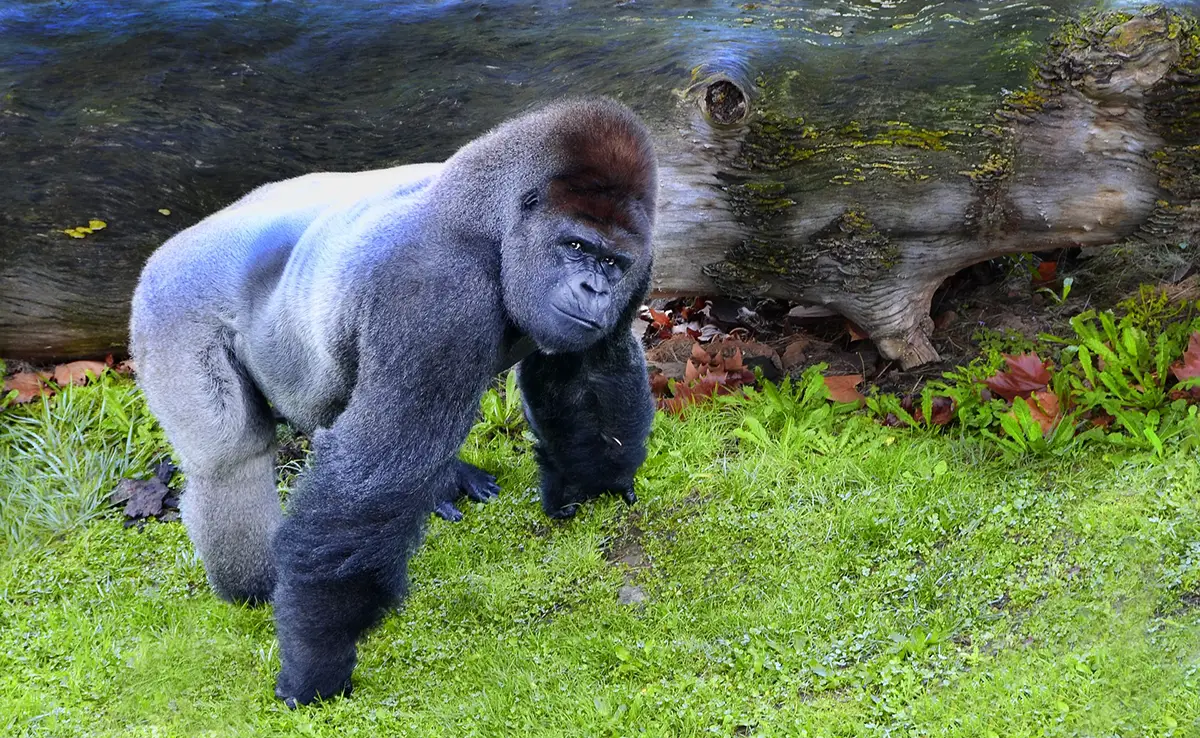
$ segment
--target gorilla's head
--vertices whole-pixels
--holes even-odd
[[[648,289],[652,262],[651,233],[655,214],[657,168],[648,133],[638,119],[624,107],[603,99],[558,104],[531,120],[538,121],[537,150],[531,153],[524,186],[511,192],[509,228],[502,241],[501,268],[504,304],[514,323],[546,353],[582,351],[617,328],[623,329]]]

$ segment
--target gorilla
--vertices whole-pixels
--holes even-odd
[[[635,115],[613,100],[587,99],[555,103],[501,125],[463,147],[444,164],[421,164],[354,173],[317,173],[263,186],[167,241],[148,259],[133,297],[130,342],[140,384],[186,472],[181,515],[215,592],[229,601],[273,602],[282,662],[274,693],[291,706],[350,692],[358,638],[406,595],[408,566],[429,515],[464,494],[483,501],[495,495],[494,478],[457,458],[484,392],[497,372],[525,352],[517,371],[540,471],[542,505],[548,516],[570,517],[582,502],[612,492],[633,501],[633,475],[643,462],[653,409],[642,350],[627,328],[649,288],[658,168],[647,131]],[[283,515],[273,475],[275,413],[311,435],[313,455]]]

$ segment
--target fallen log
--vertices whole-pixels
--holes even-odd
[[[856,24],[801,19],[803,34],[767,8],[755,24],[707,18],[727,35],[719,53],[679,17],[644,8],[596,27],[559,23],[560,39],[547,60],[514,39],[524,8],[477,19],[478,36],[461,37],[463,5],[437,15],[405,16],[402,48],[384,32],[311,58],[313,29],[265,5],[254,18],[204,19],[202,33],[185,24],[166,30],[132,22],[125,35],[88,43],[88,66],[101,46],[100,71],[81,74],[84,58],[49,36],[34,38],[59,58],[17,78],[0,103],[0,190],[0,356],[48,360],[121,352],[132,287],[145,257],[164,239],[261,183],[317,170],[373,168],[442,158],[462,141],[543,98],[568,91],[616,95],[644,114],[655,133],[662,179],[654,290],[658,295],[715,294],[776,297],[827,307],[857,322],[888,357],[907,367],[937,360],[928,312],[933,292],[946,277],[971,264],[1003,254],[1140,239],[1194,239],[1200,230],[1200,34],[1195,18],[1180,8],[1092,15],[1065,24],[1021,10],[896,30],[912,12]],[[577,77],[605,37],[622,38],[642,76],[615,80]],[[477,53],[456,68],[421,51],[446,47]],[[399,58],[418,70],[400,83],[389,77],[382,61]],[[147,35],[161,42],[156,55],[143,53]],[[680,62],[695,54],[705,57],[680,75]],[[74,230],[93,220],[105,222],[104,230]],[[410,107],[398,109],[397,84]]]

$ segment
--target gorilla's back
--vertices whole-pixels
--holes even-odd
[[[146,334],[172,333],[191,345],[213,335],[237,356],[270,401],[290,420],[307,429],[325,424],[339,411],[349,388],[338,385],[353,374],[353,332],[348,313],[356,303],[345,294],[355,286],[353,275],[372,254],[361,248],[362,239],[352,237],[381,218],[381,209],[400,219],[441,168],[441,164],[419,164],[353,173],[315,173],[263,186],[166,241],[147,261],[133,299],[131,347],[136,359],[142,351]]]

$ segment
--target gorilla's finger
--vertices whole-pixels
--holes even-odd
[[[435,508],[434,513],[443,519],[452,523],[461,521],[465,515],[457,508],[453,502],[448,501],[444,501]]]
[[[552,518],[563,520],[569,519],[575,516],[580,506],[576,503],[572,503],[547,513]]]

